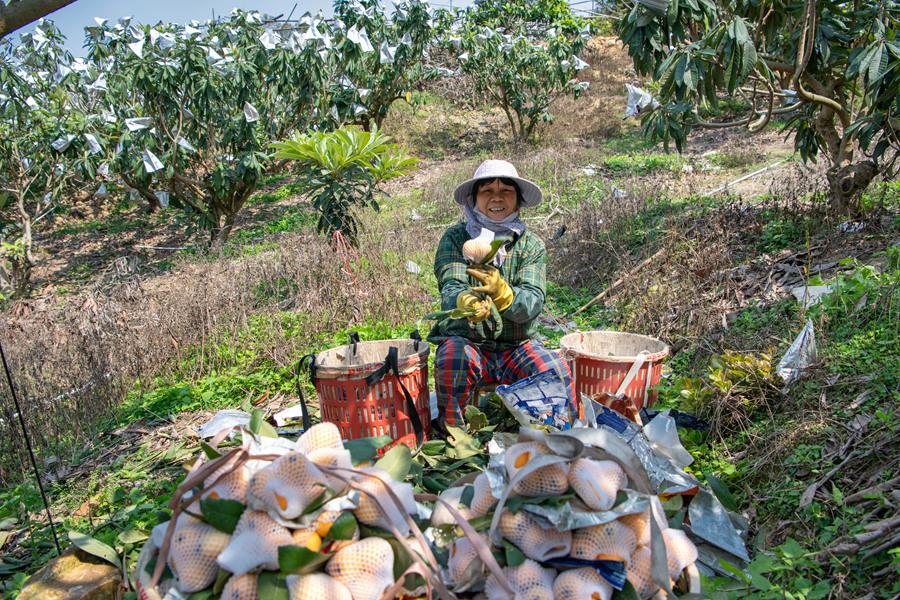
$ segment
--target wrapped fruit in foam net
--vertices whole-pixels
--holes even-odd
[[[350,590],[343,584],[335,578],[323,573],[314,573],[306,575],[290,575],[286,579],[290,600],[353,600]]]
[[[391,545],[383,538],[371,537],[363,539],[340,550],[329,560],[326,570],[328,574],[341,583],[349,590],[354,600],[377,600],[381,598],[385,589],[394,583],[393,567],[394,563],[394,555]]]
[[[505,510],[500,517],[499,530],[503,537],[518,547],[528,557],[537,561],[545,561],[552,558],[568,556],[572,549],[572,532],[542,527],[537,520],[524,511],[513,513]]]
[[[254,573],[249,573],[241,575],[232,575],[226,583],[221,593],[220,600],[255,600],[259,597],[258,592],[258,574]]]
[[[452,440],[431,443],[429,456],[412,458],[405,447],[395,447],[381,459],[353,457],[341,444],[337,428],[328,424],[314,426],[297,441],[269,440],[242,432],[240,446],[220,449],[221,458],[198,460],[173,499],[174,521],[155,529],[150,550],[164,554],[164,562],[177,577],[163,581],[158,589],[174,586],[184,595],[211,589],[222,568],[225,592],[237,598],[267,595],[278,570],[282,598],[383,598],[408,597],[469,598],[482,592],[487,598],[585,598],[609,600],[614,590],[631,585],[642,599],[667,590],[699,594],[697,531],[704,531],[705,507],[715,503],[704,486],[645,443],[640,430],[626,428],[622,436],[602,428],[553,433],[530,430],[513,433],[493,431],[478,441],[488,447],[476,460],[459,454],[435,463],[434,450],[460,443],[460,433]],[[427,478],[436,474],[441,496],[424,493]],[[397,470],[395,459],[405,454],[406,468]],[[689,515],[681,524],[671,520],[676,514]]]
[[[514,492],[523,496],[551,496],[563,494],[569,487],[568,476],[569,466],[565,464],[552,464],[537,469],[523,477],[515,486]],[[537,457],[551,454],[549,448],[542,443],[533,441],[516,444],[507,450],[506,459],[506,470],[510,479],[514,478],[516,474]]]
[[[484,238],[480,237],[468,240],[463,245],[462,252],[465,259],[472,264],[482,264],[488,256],[492,250],[491,243]]]
[[[515,598],[526,598],[534,600],[554,600],[554,594],[553,584],[556,578],[556,573],[553,569],[545,568],[531,559],[527,559],[516,567],[507,567],[503,569],[503,573],[514,590]],[[509,598],[509,594],[503,589],[495,575],[490,575],[487,580],[485,587],[485,594],[489,600],[505,600]]]
[[[395,527],[404,535],[410,533],[406,515],[416,513],[416,506],[411,485],[394,481],[387,472],[377,468],[359,469],[359,474],[354,476],[360,491],[359,506],[354,513],[361,523],[384,529]],[[399,498],[402,506],[398,506],[392,497],[391,492]]]
[[[305,508],[322,494],[329,482],[317,465],[313,463],[301,451],[294,451],[279,457],[268,466],[257,472],[250,480],[248,498],[251,506],[259,510],[272,510],[277,512],[280,517],[290,520],[299,517]]]
[[[447,564],[451,584],[456,591],[463,592],[475,586],[484,579],[485,568],[472,541],[466,537],[460,537],[450,543]],[[481,537],[482,542],[488,545],[488,539]]]
[[[583,599],[598,600],[610,600],[613,593],[613,587],[596,570],[586,567],[568,570],[560,573],[554,583],[553,591],[555,600],[579,600]]]
[[[141,553],[136,573],[139,597],[151,600],[173,597],[212,592],[215,583],[223,587],[214,597],[252,600],[259,597],[363,599],[379,599],[390,589],[390,598],[406,595],[405,585],[450,597],[428,541],[412,517],[420,513],[410,484],[394,479],[389,472],[377,467],[357,468],[332,424],[315,425],[297,441],[262,437],[243,426],[239,429],[240,438],[224,448],[213,442],[200,454],[170,502],[174,518],[156,528]],[[387,467],[412,458],[406,446],[385,453]],[[395,577],[395,552],[401,552],[411,577]],[[369,462],[371,455],[358,461]]]
[[[602,511],[609,510],[615,502],[618,491],[624,487],[627,481],[624,471],[614,461],[608,460],[599,461],[585,458],[579,458],[573,462],[569,469],[568,480],[573,489],[584,502],[592,509]]]
[[[169,566],[177,580],[176,586],[183,593],[197,592],[207,587],[215,581],[218,571],[217,558],[231,540],[229,535],[187,514],[183,514],[177,519],[171,542],[169,558]]]
[[[475,516],[475,512],[469,507],[461,504],[462,497],[466,490],[466,486],[450,487],[439,495],[441,499],[455,508],[464,518],[469,519]],[[438,526],[450,524],[455,524],[457,521],[455,517],[443,503],[438,502],[433,509],[430,522],[432,526]]]
[[[289,530],[278,523],[266,512],[249,510],[245,510],[237,523],[228,545],[217,558],[220,567],[238,576],[260,567],[270,570],[278,569],[278,547],[291,545],[295,542]]]

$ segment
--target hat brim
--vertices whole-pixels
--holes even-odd
[[[542,192],[536,184],[528,180],[519,177],[500,175],[494,177],[490,176],[486,177],[472,178],[460,184],[454,191],[454,199],[460,206],[465,206],[467,201],[472,197],[472,190],[476,182],[485,179],[511,179],[517,183],[522,195],[522,200],[521,207],[529,208],[539,205],[542,200]]]

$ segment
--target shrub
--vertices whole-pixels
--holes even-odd
[[[332,132],[313,132],[297,135],[288,140],[273,144],[277,158],[293,160],[302,171],[300,185],[313,199],[313,206],[319,213],[317,228],[320,233],[331,234],[341,232],[351,244],[356,245],[360,223],[353,209],[370,207],[379,210],[375,195],[380,184],[388,179],[405,174],[412,170],[416,162],[414,158],[403,155],[395,145],[389,143],[390,139],[375,127],[371,132],[361,131],[352,127],[346,127]]]

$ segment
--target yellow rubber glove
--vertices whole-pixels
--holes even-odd
[[[468,268],[466,273],[468,274],[483,284],[481,286],[472,288],[472,292],[480,292],[489,295],[500,313],[505,310],[512,304],[514,297],[514,293],[511,287],[500,275],[499,271],[496,267],[482,265]]]
[[[474,315],[467,317],[471,323],[479,323],[487,319],[491,313],[489,300],[482,297],[470,291],[460,292],[457,298],[457,308],[476,311]]]

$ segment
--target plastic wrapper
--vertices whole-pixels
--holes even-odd
[[[728,512],[711,492],[702,488],[691,501],[688,510],[693,535],[702,539],[712,545],[724,550],[746,562],[750,560],[744,543]]]
[[[642,513],[649,505],[649,497],[632,491],[626,491],[627,499],[608,511],[594,511],[586,507],[576,507],[571,501],[559,506],[552,506],[528,504],[523,505],[523,509],[531,514],[541,518],[546,527],[552,526],[562,531],[578,529],[606,523],[613,521],[624,515]]]
[[[142,156],[142,160],[145,171],[149,174],[151,174],[164,168],[163,164],[157,156],[149,149],[145,149]]]
[[[212,438],[225,429],[231,429],[248,425],[251,417],[248,413],[238,410],[221,410],[215,414],[212,418],[201,426],[198,430],[198,434],[201,439],[205,439]]]
[[[654,450],[671,460],[676,467],[683,468],[693,462],[693,457],[683,447],[679,438],[675,421],[667,410],[660,413],[649,422],[644,428],[644,433]]]
[[[569,429],[573,421],[573,406],[563,379],[554,371],[546,371],[511,384],[498,386],[496,390],[507,408],[523,426],[544,426],[559,430]]]
[[[801,377],[804,370],[814,364],[817,359],[817,352],[815,336],[812,319],[808,319],[806,325],[796,337],[778,364],[777,372],[788,387]]]
[[[249,102],[245,102],[243,106],[243,111],[246,123],[251,123],[255,122],[259,120],[259,114],[257,109]]]
[[[659,104],[650,93],[639,87],[626,84],[627,95],[626,104],[625,118],[636,117],[640,115],[642,111],[648,108],[657,108]]]

